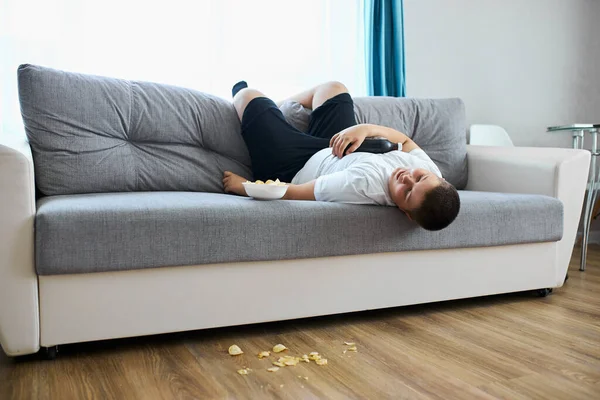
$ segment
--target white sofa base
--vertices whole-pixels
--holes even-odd
[[[35,211],[34,170],[30,146],[23,141],[17,141],[9,147],[0,145],[0,345],[8,356],[17,356],[37,352],[40,346],[39,333],[38,281],[34,265],[34,229]]]
[[[557,265],[557,242],[507,246],[393,253],[297,260],[202,265],[87,274],[39,276],[40,298],[41,346],[49,346],[79,342],[264,322],[383,308],[551,287],[562,286],[565,270]]]

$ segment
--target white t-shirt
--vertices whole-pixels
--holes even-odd
[[[316,200],[321,201],[338,202],[354,204],[371,204],[395,206],[389,192],[388,182],[392,172],[397,168],[423,168],[442,178],[441,172],[435,164],[422,149],[416,149],[408,153],[396,150],[381,154],[358,152],[347,155],[340,159],[332,154],[332,148],[325,148],[312,156],[301,170],[296,174],[291,183],[298,184],[306,183],[316,179],[314,193]]]

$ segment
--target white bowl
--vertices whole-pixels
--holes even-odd
[[[289,185],[262,184],[258,184],[245,182],[243,184],[247,195],[260,200],[270,200],[281,199],[285,194]]]

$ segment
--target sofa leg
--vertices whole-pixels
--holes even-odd
[[[569,277],[568,273],[567,273],[564,280],[563,284],[566,283],[569,278]]]
[[[553,289],[551,288],[545,288],[543,289],[539,289],[536,291],[539,297],[545,297],[551,293],[552,293]]]
[[[43,353],[44,351],[45,358],[48,360],[52,360],[56,359],[58,352],[58,346],[53,346],[49,347],[45,347]]]

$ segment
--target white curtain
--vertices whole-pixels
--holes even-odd
[[[229,98],[232,84],[243,79],[274,99],[280,99],[327,80],[343,81],[355,96],[366,95],[363,49],[363,27],[360,0],[170,0],[159,2],[139,0],[0,0],[0,135],[23,133],[18,101],[16,71],[18,64],[29,63],[71,71],[129,79],[154,81],[187,87]]]

